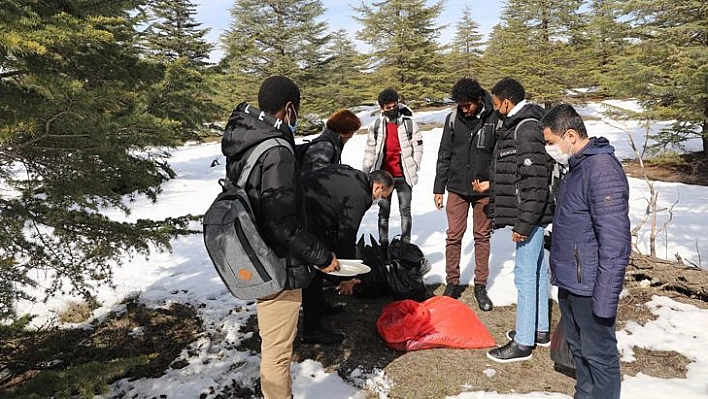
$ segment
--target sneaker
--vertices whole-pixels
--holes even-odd
[[[487,357],[492,360],[498,362],[503,363],[527,360],[532,357],[532,347],[528,347],[517,344],[515,341],[511,340],[506,345],[491,350],[487,353]]]
[[[319,328],[313,329],[308,331],[304,331],[302,335],[301,340],[303,344],[311,344],[334,345],[340,345],[344,338],[344,334],[330,331],[322,327]]]
[[[474,284],[474,295],[479,307],[483,311],[491,311],[493,308],[493,304],[491,300],[487,295],[486,286],[482,284]]]
[[[464,290],[464,287],[457,284],[447,284],[447,285],[443,294],[441,295],[450,297],[454,299],[458,299],[461,295]]]
[[[546,332],[536,331],[535,342],[536,346],[547,347],[551,346],[550,332]],[[506,333],[506,337],[511,340],[513,340],[516,334],[516,330],[508,330]]]

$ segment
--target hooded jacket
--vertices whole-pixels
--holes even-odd
[[[308,230],[312,232],[340,258],[356,258],[356,236],[363,216],[373,203],[371,186],[367,174],[347,165],[326,165],[303,173],[303,184]]]
[[[258,228],[264,240],[279,257],[286,259],[289,270],[288,277],[288,289],[301,288],[309,283],[313,272],[309,266],[326,267],[332,261],[332,254],[325,246],[304,228],[304,211],[299,167],[294,156],[288,149],[281,147],[274,147],[265,152],[256,163],[246,184],[245,190],[252,206]],[[266,114],[244,102],[238,105],[231,115],[222,140],[222,151],[226,158],[226,171],[228,178],[235,182],[249,154],[260,142],[273,137],[284,138],[295,148],[292,135],[284,122]]]
[[[550,190],[551,178],[554,163],[545,150],[545,140],[539,122],[545,113],[544,109],[534,104],[526,104],[513,116],[498,120],[497,139],[493,158],[489,213],[494,218],[494,228],[512,226],[514,232],[528,236],[534,226],[545,226],[553,220],[553,202]],[[515,140],[514,136],[517,125],[529,117],[538,121],[528,121],[520,125]]]
[[[476,178],[482,181],[490,181],[490,168],[495,142],[495,130],[498,119],[497,113],[493,109],[491,97],[485,90],[484,107],[479,115],[468,117],[460,110],[447,116],[439,147],[433,191],[434,194],[444,194],[445,190],[466,197],[487,197],[489,193],[479,193],[473,190],[472,183]],[[450,120],[454,113],[456,119],[452,130]]]
[[[325,127],[322,133],[310,142],[301,158],[301,169],[303,172],[318,166],[330,164],[341,164],[341,155],[344,145],[341,141],[340,134],[333,131]]]
[[[412,132],[410,140],[407,134],[404,119],[411,119],[412,111],[406,106],[399,104],[399,116],[396,122],[398,126],[397,132],[401,149],[401,159],[403,175],[407,184],[411,186],[415,186],[418,180],[417,173],[420,169],[421,162],[423,154],[423,138],[417,123],[412,121]],[[384,159],[385,154],[384,147],[386,141],[387,131],[386,127],[387,123],[387,117],[383,115],[379,115],[378,132],[376,132],[376,120],[372,121],[368,127],[367,138],[362,169],[366,173],[381,169]]]
[[[569,172],[560,184],[556,202],[550,259],[552,283],[577,295],[591,296],[593,313],[598,317],[611,318],[616,316],[618,303],[631,250],[631,237],[628,213],[629,188],[626,176],[621,165],[614,155],[614,149],[605,138],[591,138],[588,144],[569,159]]]

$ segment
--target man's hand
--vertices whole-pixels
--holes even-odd
[[[434,194],[434,201],[435,205],[438,210],[443,208],[443,194]]]
[[[329,273],[337,271],[341,270],[340,269],[340,267],[339,262],[334,253],[332,253],[332,260],[330,264],[326,267],[322,269],[319,269],[324,273]]]
[[[476,179],[472,182],[472,186],[473,188],[476,192],[483,193],[489,191],[490,187],[490,182],[488,181],[481,181],[477,179]]]
[[[528,237],[512,231],[512,241],[516,243],[518,243],[526,240]]]
[[[355,285],[361,283],[361,280],[357,279],[353,279],[341,282],[336,288],[337,292],[341,295],[351,295],[353,294],[353,290]]]

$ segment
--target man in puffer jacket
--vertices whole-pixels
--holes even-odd
[[[514,79],[504,77],[491,90],[493,106],[500,114],[500,126],[497,131],[497,141],[493,158],[490,203],[495,228],[512,227],[511,239],[516,243],[514,277],[517,292],[516,329],[507,331],[506,337],[511,340],[505,345],[487,352],[489,358],[500,363],[530,359],[535,346],[547,346],[551,343],[549,338],[548,265],[544,261],[543,239],[545,226],[552,221],[553,203],[550,187],[553,160],[546,154],[544,138],[539,123],[545,112],[540,106],[526,102],[524,87]],[[489,188],[489,184],[476,182],[472,185],[481,193]]]
[[[412,112],[409,108],[399,104],[399,95],[394,89],[388,88],[379,93],[378,102],[381,108],[381,116],[369,125],[366,145],[362,168],[365,173],[381,169],[391,173],[395,180],[395,189],[398,199],[401,218],[401,241],[410,242],[412,226],[411,208],[412,194],[412,187],[416,185],[418,180],[417,173],[420,169],[423,152],[423,141],[418,124],[411,119]],[[391,198],[389,197],[379,203],[378,227],[379,233],[379,242],[385,249],[389,242],[388,232]]]
[[[288,398],[292,396],[290,368],[293,342],[296,334],[299,310],[301,302],[301,289],[309,284],[314,266],[327,273],[340,269],[338,259],[318,239],[304,229],[305,222],[302,187],[299,166],[290,150],[281,146],[268,149],[257,161],[244,188],[250,200],[261,236],[278,256],[287,260],[288,277],[286,289],[270,297],[258,299],[256,309],[260,335],[262,340],[260,374],[262,392],[266,398]],[[263,81],[258,94],[259,109],[245,103],[239,104],[230,117],[222,141],[222,152],[227,158],[226,173],[231,181],[236,181],[253,149],[264,140],[275,137],[287,140],[294,149],[293,133],[297,124],[297,114],[300,104],[300,91],[293,81],[283,76],[272,76]]]
[[[570,105],[558,105],[549,111],[541,122],[549,154],[560,163],[569,165],[569,172],[560,184],[556,201],[550,260],[552,283],[559,288],[558,297],[565,336],[575,361],[576,371],[575,398],[620,398],[621,379],[615,325],[618,303],[631,250],[630,222],[628,216],[628,204],[629,190],[626,176],[620,163],[614,155],[614,149],[605,138],[588,138],[584,122]]]

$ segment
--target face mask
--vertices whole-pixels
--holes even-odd
[[[397,119],[399,115],[399,111],[397,107],[393,109],[388,111],[384,111],[383,114],[385,116],[390,120],[392,120],[392,121]]]
[[[572,155],[572,145],[571,148],[571,152],[566,153],[561,149],[561,144],[564,140],[565,134],[561,139],[561,141],[553,145],[546,145],[545,148],[547,153],[557,162],[562,165],[567,166],[569,159]]]
[[[293,133],[295,132],[297,128],[298,120],[297,113],[293,107],[292,110],[292,111],[295,116],[295,122],[292,126],[290,123],[290,117],[288,117],[288,126],[292,134]]]

